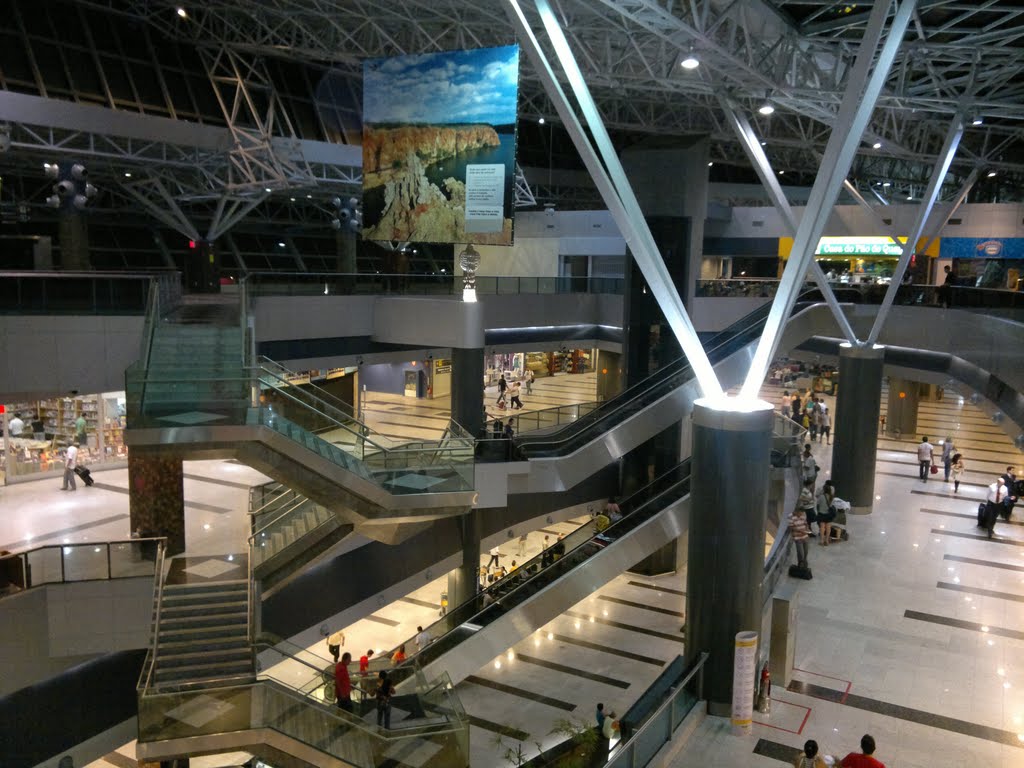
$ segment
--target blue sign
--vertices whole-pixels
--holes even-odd
[[[1024,259],[1024,238],[944,238],[940,239],[940,258],[977,259]]]

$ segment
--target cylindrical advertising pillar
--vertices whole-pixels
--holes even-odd
[[[885,430],[886,434],[898,438],[905,437],[909,439],[914,439],[918,430],[917,424],[920,382],[890,377],[889,382],[887,419]],[[839,386],[842,387],[842,379]]]
[[[758,637],[758,633],[754,631],[742,631],[736,634],[734,644],[732,705],[731,722],[734,728],[747,729],[751,727],[754,701]]]
[[[732,715],[733,679],[732,650],[737,633],[761,626],[761,590],[765,553],[765,534],[772,439],[773,411],[770,404],[759,400],[745,401],[730,398],[712,401],[700,398],[695,404],[692,420],[692,451],[687,575],[686,656],[690,664],[704,651],[710,654],[705,670],[705,691],[710,714],[725,717]]]
[[[835,485],[837,495],[850,503],[852,513],[866,514],[871,512],[874,498],[875,465],[877,444],[877,427],[880,411],[884,348],[880,346],[855,346],[845,343],[840,346],[839,365],[839,388],[832,428],[834,443],[832,454],[831,478]]]

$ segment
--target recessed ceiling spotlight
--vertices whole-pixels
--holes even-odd
[[[712,167],[714,164],[713,160],[708,162],[708,167]]]
[[[132,177],[132,173],[130,172],[124,172],[124,177],[126,178],[130,178]]]
[[[700,65],[700,61],[691,53],[680,62],[681,67],[688,70],[692,70],[698,68]]]
[[[971,120],[971,124],[974,126],[978,126],[983,124],[983,117],[980,115],[974,115]]]
[[[540,117],[538,120],[538,124],[543,125],[545,124],[545,119],[544,117]]]
[[[176,13],[180,18],[185,19],[187,18],[187,13],[184,8],[180,6],[176,8]]]
[[[766,116],[773,114],[775,110],[773,106],[770,103],[766,103],[761,106],[758,109],[759,114]]]
[[[998,172],[994,171],[990,171],[987,175],[988,178],[992,178],[996,176]]]
[[[286,243],[284,241],[280,241],[279,243],[278,241],[278,246],[282,248],[286,247]]]
[[[879,142],[875,142],[872,146],[872,148],[876,150],[881,149],[883,143]]]

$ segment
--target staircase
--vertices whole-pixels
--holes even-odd
[[[243,580],[198,584],[164,584],[156,634],[156,662],[154,677],[157,688],[165,684],[207,684],[225,677],[255,678],[253,659],[249,639],[248,616],[248,582]]]

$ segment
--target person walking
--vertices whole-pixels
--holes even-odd
[[[328,649],[333,658],[336,665],[339,659],[340,649],[345,643],[345,635],[342,629],[328,635],[327,641]]]
[[[955,451],[951,436],[947,436],[944,442],[941,457],[944,468],[944,481],[948,483],[950,478],[952,462],[952,458]]]
[[[851,753],[844,757],[840,764],[842,768],[885,768],[884,764],[873,757],[876,747],[875,741],[871,735],[866,734],[861,737],[861,753]]]
[[[808,569],[808,539],[810,535],[810,528],[806,516],[805,509],[798,504],[789,518],[788,525],[796,549],[797,559],[797,565],[801,568]]]
[[[392,664],[396,667],[405,661],[407,657],[405,644],[399,645],[399,647],[391,657]]]
[[[820,416],[819,443],[824,436],[826,445],[830,445],[831,418],[829,410],[823,405]]]
[[[532,370],[528,369],[525,375],[525,387],[527,395],[532,395],[532,386],[534,382],[535,376]]]
[[[492,547],[489,552],[490,558],[487,565],[487,570],[490,570],[492,566],[496,568],[498,567],[501,554],[498,545]]]
[[[516,410],[517,409],[522,409],[523,405],[520,398],[521,386],[519,382],[513,382],[510,388],[510,409]]]
[[[374,649],[368,649],[366,653],[359,658],[359,674],[364,677],[368,674],[369,663],[374,654]]]
[[[802,751],[798,754],[793,763],[794,768],[826,768],[827,764],[819,753],[819,746],[815,740],[807,740]]]
[[[80,414],[75,422],[75,430],[76,442],[79,447],[85,446],[87,442],[87,434],[86,436],[87,424],[84,415]]]
[[[391,729],[391,701],[394,691],[394,687],[390,679],[386,670],[381,670],[378,676],[379,680],[376,692],[377,726],[387,729]]]
[[[336,702],[338,707],[343,710],[349,712],[353,712],[353,706],[351,698],[351,681],[348,666],[351,661],[351,653],[345,652],[335,666],[335,686]]]
[[[933,460],[934,452],[934,446],[928,442],[927,436],[922,436],[922,440],[917,447],[917,455],[919,463],[919,476],[922,482],[927,482]]]
[[[525,532],[520,535],[517,544],[517,556],[521,558],[525,556],[527,541],[528,543],[528,534]]]
[[[820,408],[817,403],[816,398],[812,398],[809,402],[808,408],[808,412],[810,440],[813,442],[818,440],[818,431],[820,424]]]
[[[505,401],[505,396],[508,388],[508,384],[503,373],[498,382],[498,397],[495,404],[503,405]]]
[[[24,429],[24,422],[17,413],[9,421],[8,425],[11,437],[21,436]]]
[[[62,490],[76,491],[75,469],[77,465],[77,459],[78,447],[72,443],[66,450],[64,465],[65,468],[64,473]]]
[[[954,493],[957,493],[965,467],[961,453],[957,453],[952,457],[951,470],[954,486]]]
[[[603,728],[606,716],[603,703],[598,703],[596,706],[595,716],[596,724],[596,730],[599,734],[603,732]]]

